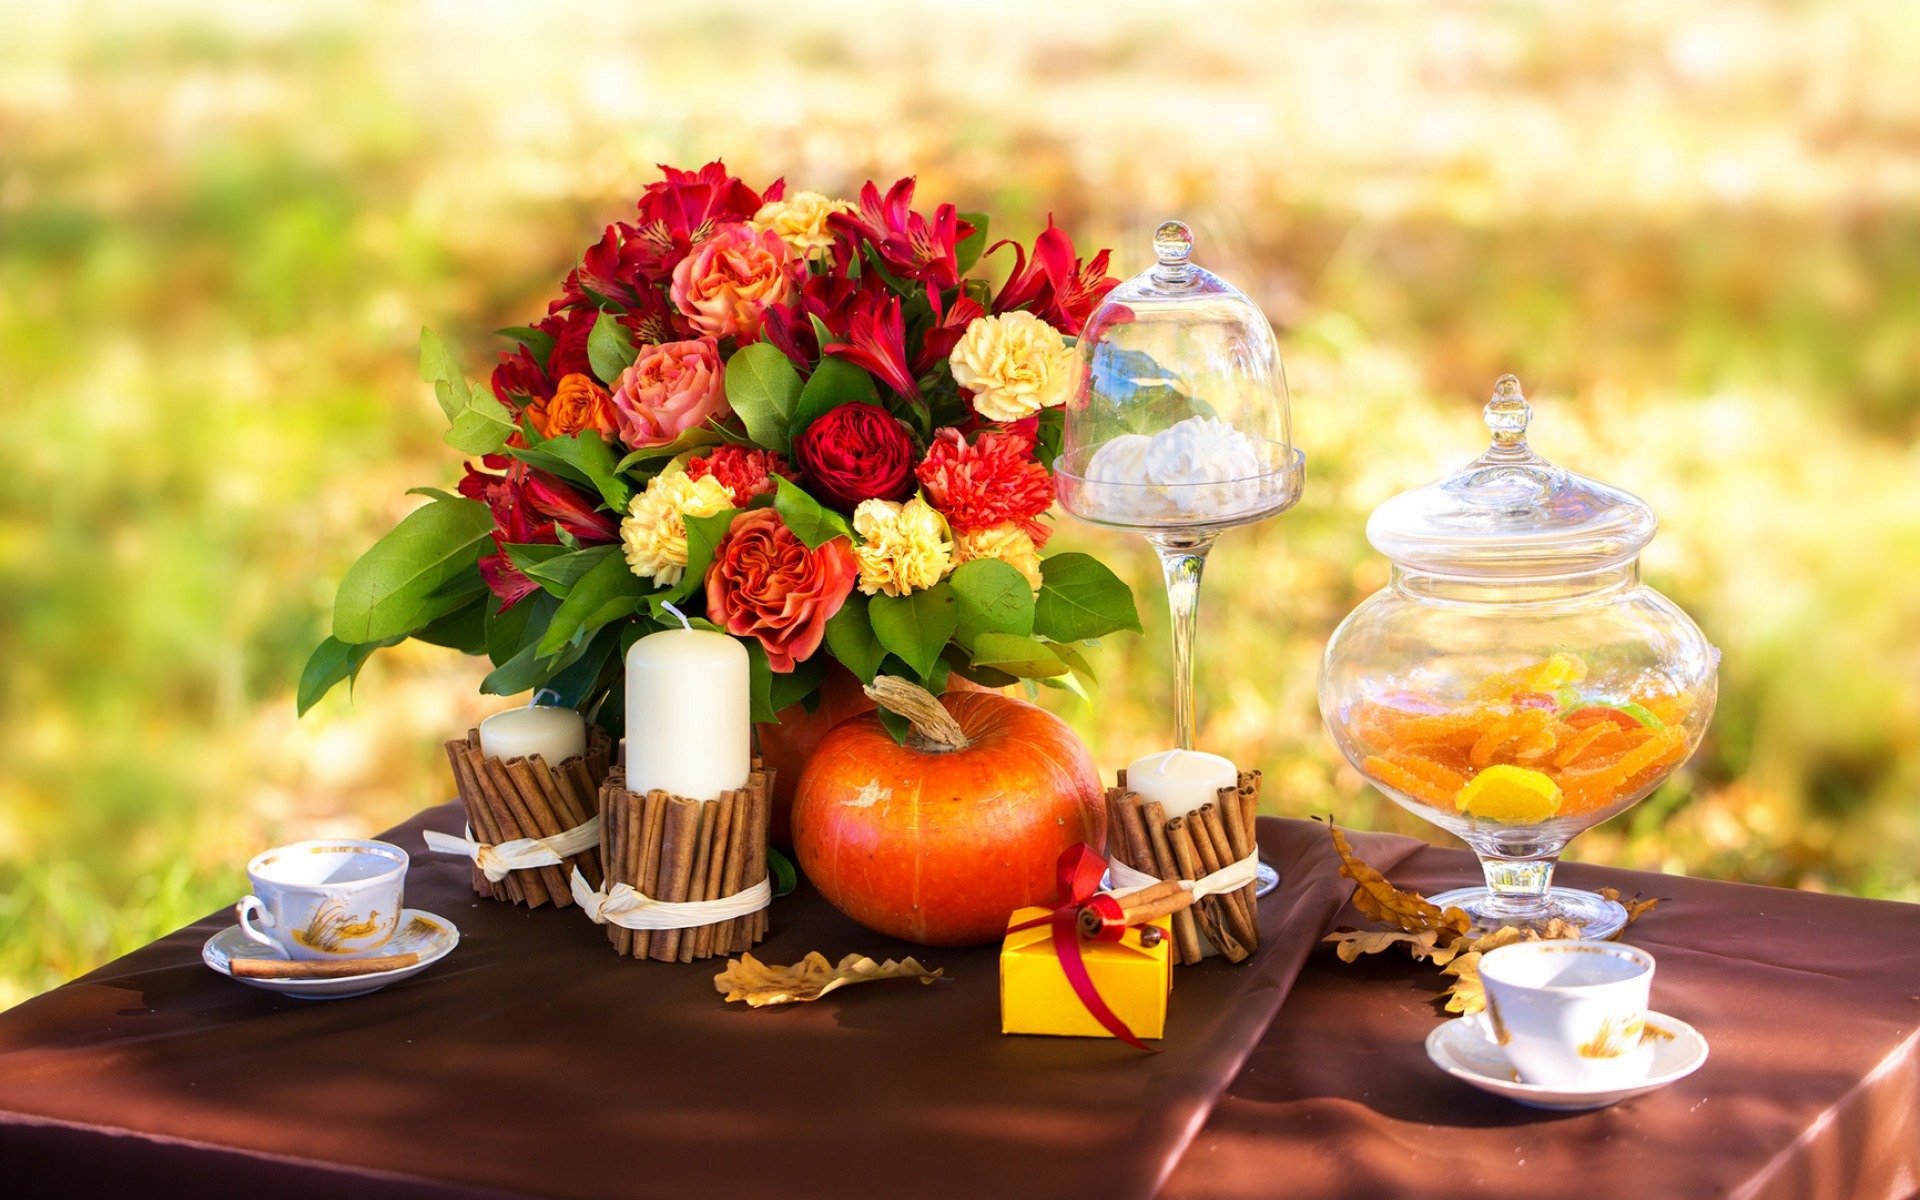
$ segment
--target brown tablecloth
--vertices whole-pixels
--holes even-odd
[[[1539,1115],[1472,1092],[1427,1065],[1419,1043],[1434,1022],[1431,970],[1400,961],[1344,966],[1312,948],[1346,894],[1319,826],[1264,820],[1261,845],[1285,882],[1262,906],[1266,945],[1251,965],[1181,970],[1162,1054],[1146,1056],[1109,1041],[998,1036],[994,950],[916,951],[859,930],[805,891],[780,902],[766,959],[917,952],[955,983],[863,985],[812,1005],[757,1012],[722,1004],[710,985],[717,964],[670,965],[621,961],[577,911],[526,911],[473,898],[458,861],[418,853],[408,903],[450,916],[464,931],[461,948],[428,974],[370,997],[321,1004],[285,1000],[220,979],[198,963],[199,945],[228,919],[221,913],[0,1016],[0,1193],[17,1196],[97,1194],[423,1197],[806,1196],[879,1192],[922,1196],[1067,1197],[1329,1195],[1908,1195],[1920,1170],[1914,1025],[1920,997],[1920,908],[1610,872],[1610,880],[1676,897],[1635,932],[1661,959],[1654,1000],[1708,1035],[1714,1057],[1700,1073],[1669,1090],[1596,1115]],[[1473,873],[1465,855],[1383,837],[1364,842],[1366,856],[1423,889]],[[388,836],[417,851],[421,827],[453,828],[453,810],[441,807]]]

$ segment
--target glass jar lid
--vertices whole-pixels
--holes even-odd
[[[1537,455],[1524,439],[1532,411],[1515,376],[1501,377],[1483,415],[1494,437],[1486,453],[1451,476],[1390,498],[1373,512],[1366,533],[1373,546],[1404,569],[1449,576],[1548,577],[1606,569],[1632,561],[1653,537],[1657,522],[1651,507],[1634,495],[1558,467]]]

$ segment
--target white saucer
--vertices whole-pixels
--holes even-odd
[[[282,995],[313,1000],[351,997],[367,994],[420,973],[448,954],[460,942],[457,928],[446,919],[419,909],[403,909],[399,927],[391,939],[377,950],[378,955],[418,953],[421,959],[412,966],[362,975],[323,979],[281,979],[238,977],[235,981]],[[210,969],[232,978],[229,964],[234,958],[273,959],[278,957],[233,925],[212,936],[203,946],[202,959]]]
[[[1709,1052],[1705,1039],[1691,1026],[1673,1017],[1649,1011],[1645,1037],[1655,1040],[1653,1061],[1646,1078],[1628,1086],[1590,1089],[1561,1089],[1520,1082],[1501,1047],[1490,1037],[1478,1016],[1461,1017],[1438,1025],[1426,1039],[1427,1053],[1436,1066],[1472,1086],[1530,1107],[1556,1111],[1583,1111],[1601,1108],[1659,1089],[1692,1073],[1705,1062]]]

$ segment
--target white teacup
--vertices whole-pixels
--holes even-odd
[[[250,861],[246,871],[254,893],[240,899],[235,910],[243,934],[285,959],[316,960],[351,958],[377,950],[394,935],[401,915],[409,856],[400,847],[373,840],[327,839],[299,842],[265,851]]]
[[[1567,940],[1512,943],[1485,953],[1478,966],[1486,997],[1485,1019],[1490,1033],[1503,1049],[1523,1082],[1571,1090],[1627,1086],[1647,1076],[1654,1048],[1643,1036],[1655,962],[1646,951],[1619,943]]]

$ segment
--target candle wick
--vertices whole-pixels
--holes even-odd
[[[673,603],[662,601],[660,607],[671,614],[680,621],[685,630],[693,631],[689,620]]]
[[[530,698],[528,708],[539,707],[543,696],[551,696],[556,704],[560,701],[561,695],[557,690],[549,688],[542,688],[536,690]]]

